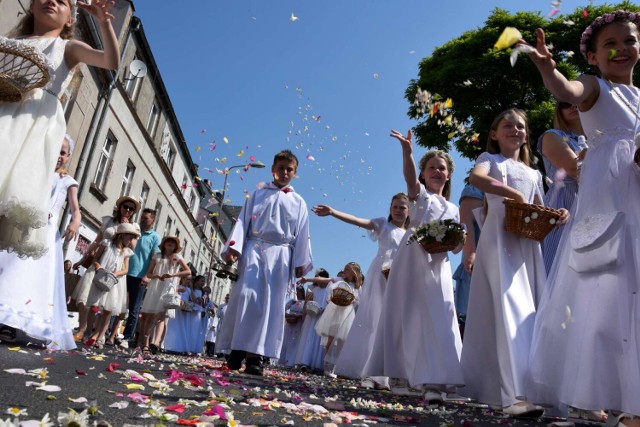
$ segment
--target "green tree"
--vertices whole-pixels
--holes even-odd
[[[473,160],[485,149],[488,129],[495,116],[500,112],[511,107],[521,108],[527,112],[529,118],[532,147],[539,135],[551,126],[555,101],[544,85],[538,71],[526,55],[521,55],[513,68],[509,62],[510,51],[498,50],[492,47],[506,26],[515,27],[530,44],[535,45],[535,28],[541,28],[545,30],[547,44],[552,44],[558,70],[570,79],[584,73],[593,74],[597,73],[580,54],[579,42],[582,32],[597,16],[620,9],[640,11],[640,7],[626,1],[616,5],[592,6],[577,9],[572,13],[548,19],[537,12],[519,12],[513,15],[498,7],[493,11],[482,28],[471,30],[435,49],[432,55],[423,59],[419,66],[419,77],[411,81],[404,95],[411,104],[407,115],[420,120],[414,129],[417,143],[428,148],[435,148],[448,151],[455,147],[463,156]],[[427,91],[437,100],[452,99],[453,105],[446,112],[432,115],[413,104],[419,89]],[[443,120],[449,113],[453,123],[449,124]],[[456,122],[462,125],[456,129]],[[460,132],[463,127],[467,133]]]

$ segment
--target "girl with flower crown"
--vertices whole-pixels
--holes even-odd
[[[640,207],[640,90],[632,84],[633,71],[640,58],[640,13],[617,11],[596,18],[583,33],[580,42],[580,51],[591,66],[596,67],[602,77],[584,75],[570,81],[556,69],[556,63],[546,46],[544,32],[538,28],[536,49],[529,55],[541,74],[545,85],[559,100],[577,105],[589,147],[581,167],[580,188],[572,213],[572,219],[561,240],[540,306],[534,332],[531,356],[531,385],[527,395],[539,402],[562,406],[567,405],[586,410],[609,409],[611,426],[618,422],[628,426],[640,426],[640,303],[639,299],[640,273],[640,222],[638,218]]]
[[[175,278],[184,277],[191,274],[190,270],[185,261],[179,254],[182,249],[178,238],[174,236],[165,236],[160,243],[160,251],[153,256],[147,274],[150,280],[146,290],[143,302],[140,310],[142,314],[140,332],[137,345],[144,352],[149,351],[153,354],[157,353],[162,339],[167,311],[161,299],[170,286],[175,287],[173,291],[177,293],[177,284]]]
[[[48,221],[48,202],[58,155],[66,130],[66,125],[63,108],[58,99],[70,81],[73,70],[81,63],[109,69],[117,69],[119,62],[119,52],[117,39],[111,24],[114,15],[109,12],[115,1],[94,0],[89,4],[72,0],[32,0],[27,14],[9,36],[15,39],[2,38],[2,42],[17,48],[33,48],[45,56],[52,80],[45,88],[31,90],[21,102],[0,102],[0,153],[0,250],[17,253],[20,257],[41,257],[47,250],[45,233],[39,233],[33,238],[26,238],[34,230],[44,227]],[[100,28],[104,50],[96,50],[83,42],[72,39],[78,7],[91,14]],[[24,191],[24,182],[29,182],[31,191]]]

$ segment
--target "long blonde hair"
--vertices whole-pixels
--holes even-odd
[[[527,115],[523,110],[516,108],[511,108],[497,115],[491,125],[488,137],[486,151],[492,154],[500,154],[501,152],[500,147],[497,140],[496,140],[491,137],[491,133],[497,130],[500,123],[506,116],[513,115],[517,115],[524,119],[526,135],[526,142],[520,147],[519,154],[519,161],[523,162],[525,165],[530,166],[531,153],[530,148],[530,134]]]
[[[355,276],[355,288],[358,289],[362,286],[364,279],[361,268],[358,263],[354,262],[350,262],[345,266],[345,270],[347,267],[349,268],[354,272]]]
[[[35,17],[30,7],[24,16],[18,23],[7,35],[10,38],[24,37],[33,35],[35,27]],[[77,16],[73,21],[72,25],[70,26],[65,25],[61,31],[59,37],[66,40],[70,40],[74,38],[75,26],[77,20]],[[73,18],[74,9],[73,0],[67,0],[72,16]],[[31,5],[33,5],[33,0],[32,0]]]

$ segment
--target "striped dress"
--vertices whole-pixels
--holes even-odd
[[[549,187],[544,199],[544,206],[557,209],[564,208],[570,211],[578,191],[578,182],[567,175],[562,181],[556,181],[556,177],[558,170],[544,155],[543,159],[547,177],[553,181]],[[542,249],[546,273],[548,274],[552,266],[564,227],[556,227],[546,237],[542,244]],[[537,145],[538,151],[542,154],[542,139],[546,133],[553,133],[561,137],[576,154],[588,147],[583,137],[573,133],[569,133],[556,129],[550,129],[541,135],[538,140]]]

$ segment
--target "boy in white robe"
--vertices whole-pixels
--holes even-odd
[[[312,269],[307,206],[302,197],[296,193],[290,183],[297,171],[298,161],[295,155],[288,150],[284,150],[275,155],[272,170],[274,180],[254,192],[245,203],[222,253],[223,259],[231,263],[239,259],[237,282],[232,290],[224,321],[217,338],[217,348],[231,350],[227,363],[230,370],[239,370],[246,357],[245,373],[259,375],[263,374],[262,357],[279,359],[283,341],[285,318],[285,300],[288,286]]]

